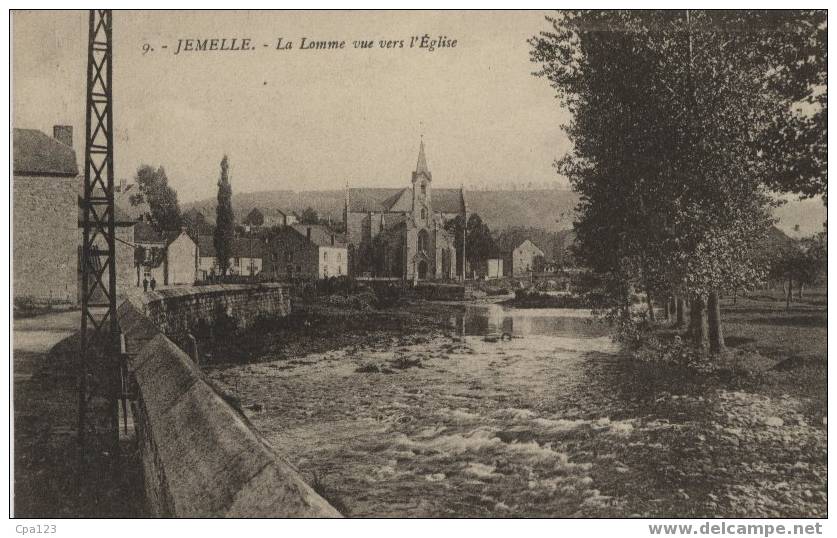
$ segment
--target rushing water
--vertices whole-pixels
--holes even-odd
[[[353,516],[594,516],[736,514],[735,488],[749,478],[716,478],[720,482],[707,486],[707,472],[736,465],[739,444],[723,441],[699,450],[713,417],[750,405],[722,395],[721,399],[660,394],[639,394],[626,383],[619,366],[617,350],[602,326],[580,310],[508,310],[492,305],[472,307],[452,319],[450,331],[388,338],[368,347],[354,346],[301,358],[213,369],[211,377],[239,396],[252,422],[270,442],[343,512]],[[762,510],[762,514],[785,514],[779,501]]]

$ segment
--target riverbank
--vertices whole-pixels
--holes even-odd
[[[418,300],[381,310],[361,309],[331,305],[324,301],[299,302],[295,304],[292,314],[284,318],[260,320],[254,327],[243,332],[225,334],[212,340],[198,341],[202,364],[215,365],[253,363],[279,359],[295,359],[311,353],[320,353],[349,346],[362,346],[405,333],[424,334],[451,328],[451,317],[465,308],[464,304],[440,303]]]

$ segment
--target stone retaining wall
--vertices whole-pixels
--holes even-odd
[[[158,325],[180,328],[179,320],[212,311],[216,304],[228,304],[247,312],[244,317],[267,313],[270,303],[284,313],[287,306],[286,294],[269,287],[260,294],[236,285],[227,299],[213,291],[210,301],[194,292],[170,294],[168,289],[140,300],[132,299],[119,306],[118,314],[136,384],[136,398],[133,410],[144,473],[146,496],[151,514],[158,517],[340,517],[339,513],[305,483],[294,468],[273,450],[242,414],[228,405],[207,381],[197,365],[163,333]],[[244,297],[250,297],[254,303],[245,302]]]
[[[249,328],[260,316],[285,316],[290,313],[291,305],[287,286],[275,283],[249,284],[232,284],[174,287],[141,294],[132,300],[152,323],[156,325],[164,334],[178,341],[183,334],[195,331],[197,326],[201,324],[212,327],[223,315],[234,321],[239,328]]]

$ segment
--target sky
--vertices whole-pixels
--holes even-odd
[[[535,12],[144,12],[115,11],[113,28],[115,155],[116,178],[132,179],[140,164],[163,165],[182,202],[215,196],[221,156],[229,154],[234,191],[336,189],[345,186],[408,187],[422,134],[435,187],[556,182],[568,186],[551,165],[570,148],[561,126],[569,119],[546,80],[531,76],[537,66],[529,61],[527,38],[548,27],[543,13]],[[13,126],[39,129],[51,135],[55,123],[74,126],[74,145],[81,165],[84,148],[87,11],[14,12],[13,17]],[[250,38],[256,50],[228,52],[209,51],[174,54],[179,39]],[[456,38],[456,47],[434,50],[408,48],[411,35]],[[352,40],[406,40],[404,49],[355,50]],[[344,50],[300,50],[300,38],[348,41]],[[278,37],[295,42],[293,50],[274,50]]]

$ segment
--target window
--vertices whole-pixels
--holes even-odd
[[[424,196],[426,196],[426,183],[422,183],[421,186],[421,194]]]
[[[324,261],[328,261],[328,251],[323,251],[323,259]]]
[[[234,263],[233,263],[236,267],[240,266],[240,259],[239,257],[235,257],[234,259]]]
[[[423,208],[421,210],[421,219],[426,219],[426,210],[427,209]]]
[[[418,250],[421,252],[426,252],[428,249],[428,244],[429,240],[427,230],[421,230],[418,235]]]

